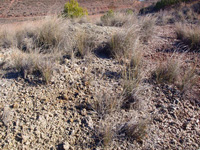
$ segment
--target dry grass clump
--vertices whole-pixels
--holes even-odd
[[[139,21],[140,31],[141,35],[140,39],[144,42],[147,43],[154,33],[154,28],[156,20],[155,17],[151,16],[144,16],[146,17],[141,17],[141,19]]]
[[[160,64],[152,73],[153,78],[157,81],[156,82],[161,84],[164,83],[173,83],[178,80],[178,76],[180,73],[180,61],[179,61],[175,59],[171,59],[167,60],[167,62],[162,62],[162,65],[160,62]]]
[[[141,78],[142,66],[142,56],[141,52],[140,52],[135,51],[129,63],[127,64],[126,65],[124,70],[123,71],[122,75],[124,82],[124,89],[126,94],[124,95],[130,95],[132,92],[132,90],[138,87],[142,77]]]
[[[10,62],[12,67],[18,71],[24,78],[26,78],[30,75],[35,75],[43,77],[44,81],[48,84],[51,79],[54,67],[53,62],[48,56],[41,54],[40,55],[37,51],[33,51],[29,53],[25,53],[19,50],[15,50],[11,56],[11,62]]]
[[[55,18],[46,18],[41,24],[39,28],[38,34],[37,45],[40,47],[48,49],[53,47],[54,48],[65,51],[70,51],[72,46],[73,46],[73,34],[69,29],[69,22],[66,20],[61,19],[63,18],[59,18],[53,17]]]
[[[191,89],[195,84],[196,86],[197,80],[198,82],[198,77],[195,72],[196,70],[197,65],[195,64],[192,68],[190,65],[190,67],[185,69],[185,71],[183,71],[183,76],[182,74],[181,79],[178,84],[178,87],[182,93],[184,93],[188,90]]]
[[[11,47],[14,49],[18,49],[12,54],[12,67],[18,71],[25,79],[29,75],[36,75],[43,78],[43,80],[48,84],[51,79],[55,60],[60,58],[65,55],[71,55],[75,44],[75,33],[70,30],[70,25],[69,21],[61,18],[55,17],[45,17],[44,19],[32,22],[25,22],[22,24],[17,24],[16,26],[12,26],[10,29],[1,30],[0,35],[0,46],[8,48]]]
[[[14,33],[15,33],[13,29],[12,31],[12,29],[5,26],[1,26],[0,31],[0,45],[1,47],[6,48],[11,47],[9,46],[13,45],[14,41]]]
[[[198,26],[192,26],[194,25],[189,26],[185,24],[176,24],[176,30],[177,38],[181,40],[185,46],[186,45],[187,45],[190,51],[199,51],[200,47],[200,27]]]
[[[91,54],[92,50],[95,48],[96,44],[94,41],[94,40],[91,34],[89,34],[83,31],[79,31],[77,34],[76,38],[75,51],[75,56],[80,57],[89,56],[87,55]]]
[[[105,116],[106,115],[111,113],[115,111],[119,108],[121,104],[120,103],[120,98],[115,95],[112,94],[115,94],[108,91],[105,91],[101,92],[95,93],[95,97],[93,98],[95,98],[92,104],[93,110],[97,113],[100,118],[104,118]]]
[[[152,77],[156,80],[156,82],[160,84],[167,83],[171,83],[177,86],[179,90],[183,93],[184,93],[188,90],[195,85],[196,85],[196,81],[198,80],[198,76],[196,74],[196,63],[192,66],[194,67],[188,66],[183,66],[183,64],[181,60],[179,59],[175,59],[168,59],[167,62],[164,62],[157,67],[152,73]]]
[[[82,17],[76,18],[72,18],[69,20],[73,23],[77,23],[81,24],[86,23],[91,23],[92,21],[88,16],[84,16]]]
[[[55,17],[47,17],[43,19],[38,21],[32,22],[26,22],[21,25],[20,24],[13,27],[9,30],[9,29],[0,32],[0,45],[6,47],[16,47],[19,49],[27,52],[37,48],[41,50],[41,52],[50,53],[52,49],[56,49],[62,52],[63,53],[68,53],[72,50],[73,44],[73,35],[72,37],[73,32],[70,31],[69,27],[69,23],[68,21],[61,18]]]
[[[123,99],[122,106],[120,106],[124,109],[138,109],[142,108],[140,107],[143,102],[142,103],[141,93],[142,93],[147,89],[141,84],[143,77],[143,70],[142,55],[141,51],[137,50],[139,51],[135,51],[130,61],[130,62],[125,65],[125,69],[122,72],[123,84],[122,82],[123,87],[123,91],[122,93]]]
[[[198,14],[196,10],[191,6],[188,6],[183,4],[178,7],[176,8],[171,8],[168,10],[161,11],[157,13],[156,14],[157,18],[156,23],[159,25],[173,24],[177,22],[182,22],[195,24],[199,22],[198,18]]]
[[[137,20],[136,17],[136,15],[132,12],[131,14],[130,11],[126,12],[115,12],[111,10],[109,10],[106,14],[102,16],[100,22],[97,23],[97,25],[108,26],[112,26],[121,27],[132,20]]]
[[[94,132],[98,148],[107,149],[115,149],[120,147],[119,143],[120,144],[125,143],[134,144],[131,142],[136,141],[139,143],[143,143],[145,139],[148,135],[151,122],[151,118],[147,118],[144,116],[138,115],[140,114],[135,111],[133,112],[129,111],[131,112],[117,113],[108,116],[104,119],[99,120],[98,124],[95,125]],[[128,148],[125,146],[123,145],[123,148]],[[128,121],[127,118],[128,118],[130,119]],[[124,117],[128,117],[125,119]],[[120,111],[121,110],[117,111],[120,112]],[[121,116],[116,116],[119,115]]]
[[[127,21],[124,25],[123,27],[126,29],[130,29],[134,27],[134,26],[137,27],[138,31],[137,35],[138,33],[140,36],[139,38],[142,43],[148,43],[148,42],[154,34],[154,29],[156,22],[156,17],[151,15],[147,15],[145,16],[137,16],[137,17],[135,16]]]
[[[112,37],[109,43],[110,47],[109,51],[110,55],[120,61],[125,61],[123,60],[129,59],[131,58],[135,50],[138,49],[139,45],[139,31],[138,26],[134,25],[133,26],[127,29],[128,30],[123,30],[119,32],[112,36]]]
[[[115,137],[115,131],[113,129],[113,125],[111,121],[110,122],[108,118],[104,119],[100,119],[98,123],[95,127],[95,128],[94,132],[97,144],[99,148],[101,147],[103,149],[110,149],[112,147],[112,143]]]
[[[130,122],[125,123],[123,127],[121,128],[119,132],[121,133],[125,133],[126,137],[130,139],[137,140],[135,141],[141,142],[144,137],[147,136],[147,132],[149,124],[149,121],[146,119],[141,119],[137,121],[132,119],[133,120],[128,121]]]

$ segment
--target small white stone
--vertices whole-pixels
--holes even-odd
[[[70,146],[68,142],[66,142],[68,141],[64,142],[63,148],[65,149],[63,150],[69,150]]]

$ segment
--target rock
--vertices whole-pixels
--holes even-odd
[[[69,150],[70,146],[68,142],[66,142],[68,141],[64,142],[63,148],[65,149],[63,150]]]
[[[18,108],[19,106],[19,104],[15,102],[12,107],[14,108]]]
[[[8,125],[13,118],[14,113],[13,112],[7,104],[4,108],[2,119],[3,122],[7,127]]]
[[[87,112],[85,108],[81,111],[81,114],[84,116],[88,115],[87,114]]]
[[[94,126],[93,123],[92,118],[89,116],[88,116],[84,119],[86,119],[86,122],[87,126],[91,128],[92,130]]]

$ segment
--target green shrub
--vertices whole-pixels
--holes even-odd
[[[162,1],[158,1],[155,6],[154,8],[155,10],[159,10],[172,5],[181,3],[182,2],[187,2],[191,0],[160,0]]]
[[[64,16],[66,17],[75,18],[82,17],[86,15],[88,15],[88,13],[87,9],[85,9],[81,7],[79,7],[79,5],[77,1],[75,0],[70,0],[70,2],[67,2],[64,7]]]
[[[131,15],[135,14],[134,13],[133,10],[129,9],[127,9],[126,12],[126,14]]]

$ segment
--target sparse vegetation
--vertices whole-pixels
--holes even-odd
[[[198,79],[198,78],[195,72],[196,72],[196,65],[193,65],[193,67],[188,66],[183,69],[183,61],[182,63],[181,59],[175,58],[177,59],[173,59],[169,58],[165,63],[159,65],[152,73],[153,78],[155,79],[157,83],[161,84],[165,83],[164,84],[170,83],[173,84],[178,87],[182,94],[186,92],[188,90],[195,86]]]
[[[177,38],[180,39],[183,44],[188,46],[188,50],[193,51],[199,51],[200,47],[200,28],[197,26],[192,26],[194,25],[189,26],[184,24],[176,24],[176,30]]]
[[[154,33],[155,19],[154,17],[150,16],[146,16],[142,18],[141,19],[139,22],[139,24],[141,29],[140,33],[141,31],[141,37],[140,37],[143,42],[147,43],[151,37],[152,37]]]
[[[0,46],[4,48],[9,48],[12,44],[13,46],[13,43],[15,39],[14,38],[14,34],[13,36],[14,32],[13,30],[9,30],[4,26],[3,25],[0,29]]]
[[[190,67],[186,69],[183,73],[183,76],[182,76],[180,81],[178,85],[178,87],[182,93],[186,92],[187,91],[197,84],[198,78],[195,72],[196,68],[196,64],[192,67]]]
[[[178,76],[180,73],[180,62],[178,60],[174,59],[171,59],[167,60],[167,62],[162,62],[162,64],[160,63],[159,65],[152,74],[154,79],[156,80],[156,82],[161,84],[164,83],[173,83],[178,80]]]
[[[77,36],[76,48],[75,55],[78,57],[82,57],[82,58],[87,55],[91,53],[92,53],[92,51],[96,46],[96,45],[92,36],[88,34],[83,31],[80,31]]]
[[[148,124],[150,123],[146,120],[140,120],[137,122],[134,120],[130,120],[130,121],[126,123],[120,131],[120,132],[124,132],[126,134],[127,138],[137,140],[135,141],[141,142],[144,137],[147,136]]]
[[[40,54],[36,51],[35,52],[33,51],[29,53],[25,53],[19,50],[15,50],[15,53],[12,54],[11,60],[13,60],[9,63],[11,63],[13,68],[17,70],[25,79],[30,75],[34,75],[43,77],[44,81],[48,84],[52,76],[53,66],[53,61],[49,58],[47,56]]]
[[[129,64],[126,65],[125,70],[124,70],[122,75],[123,77],[123,91],[122,93],[123,97],[122,108],[125,109],[137,108],[138,105],[136,104],[140,103],[139,94],[141,91],[141,84],[140,86],[142,79],[142,57],[141,53],[137,52],[135,52],[135,53]]]
[[[113,26],[120,27],[124,25],[132,20],[137,20],[134,18],[136,18],[134,13],[130,10],[126,12],[115,12],[112,10],[110,10],[104,14],[101,18],[101,22],[97,23],[98,25],[107,26]]]
[[[192,8],[186,6],[182,6],[182,7],[175,9],[173,9],[169,11],[164,11],[157,14],[158,15],[156,23],[159,25],[174,24],[178,22],[186,23],[195,24],[199,22],[197,13],[192,10]]]
[[[115,111],[119,108],[121,104],[119,103],[121,103],[119,97],[118,97],[115,95],[110,95],[113,93],[109,93],[107,90],[107,92],[97,93],[95,94],[95,98],[92,104],[93,109],[97,112],[99,117],[102,118],[106,117],[104,116],[111,113]]]
[[[25,23],[19,27],[18,25],[14,28],[9,29],[5,29],[1,34],[0,42],[2,46],[7,47],[15,47],[19,48],[19,49],[27,52],[32,50],[33,49],[40,49],[42,53],[43,52],[46,53],[50,53],[55,49],[59,50],[59,52],[64,53],[69,53],[72,49],[74,40],[69,35],[71,34],[68,28],[68,23],[67,21],[60,18],[54,17],[46,17],[46,18],[40,21],[32,23]],[[12,32],[12,34],[8,33]]]
[[[137,49],[139,45],[139,31],[138,26],[134,25],[128,29],[124,31],[119,32],[112,36],[112,37],[109,44],[110,46],[110,55],[120,61],[124,61],[124,60],[132,58],[132,56],[135,50],[137,50]]]

